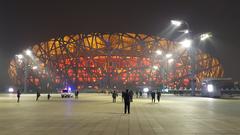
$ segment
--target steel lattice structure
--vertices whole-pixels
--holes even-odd
[[[189,52],[176,43],[160,37],[151,35],[128,33],[90,33],[86,34],[79,34],[61,37],[52,39],[46,42],[42,42],[31,47],[35,58],[28,58],[23,62],[19,63],[15,57],[10,63],[9,73],[10,77],[17,86],[23,84],[24,72],[28,71],[27,75],[28,87],[44,87],[46,86],[56,88],[71,86],[77,88],[82,88],[90,86],[97,88],[119,88],[125,85],[138,85],[159,86],[160,84],[164,84],[174,88],[184,87],[188,87],[189,83],[190,70],[191,68],[190,63]],[[199,84],[203,78],[210,77],[219,77],[223,76],[223,69],[217,59],[208,54],[203,52],[199,48],[196,51],[196,72],[197,84]],[[174,61],[172,63],[168,63],[165,54],[172,53]],[[29,67],[35,64],[39,65],[38,71],[35,71]],[[159,56],[155,53],[159,49],[164,53]]]

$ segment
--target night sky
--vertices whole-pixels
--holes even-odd
[[[212,32],[214,36],[210,42],[206,42],[204,46],[206,51],[219,58],[225,70],[225,77],[231,77],[235,80],[240,80],[240,65],[239,61],[240,55],[240,42],[239,38],[240,28],[240,9],[237,2],[228,0],[188,0],[162,1],[158,0],[130,1],[123,1],[117,0],[113,1],[89,1],[85,2],[66,0],[64,3],[58,0],[45,2],[44,1],[6,0],[0,2],[0,91],[4,90],[10,85],[7,69],[11,58],[16,54],[20,52],[24,49],[32,45],[42,41],[46,41],[52,38],[69,34],[74,34],[84,32],[128,32],[152,34],[162,34],[164,30],[169,26],[169,21],[172,19],[181,19],[186,21],[189,23],[193,35],[205,32]]]

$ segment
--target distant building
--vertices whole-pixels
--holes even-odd
[[[72,35],[61,37],[53,38],[48,41],[37,44],[31,47],[34,56],[31,58],[27,58],[19,63],[18,58],[13,58],[10,63],[9,71],[9,75],[15,85],[22,86],[24,82],[24,76],[27,76],[27,82],[28,88],[41,88],[39,89],[49,88],[53,89],[62,88],[69,86],[75,89],[79,89],[86,88],[90,86],[94,89],[105,88],[123,89],[123,86],[131,86],[135,85],[142,86],[142,85],[158,87],[162,84],[172,88],[188,87],[190,81],[189,79],[191,68],[189,52],[177,43],[157,36],[152,35],[129,33],[82,33],[80,34]],[[197,87],[200,87],[202,79],[208,77],[223,77],[223,69],[218,59],[213,57],[209,54],[205,53],[199,49],[196,49],[196,79]],[[33,66],[35,64],[39,67],[34,69],[25,67]],[[26,70],[28,70],[26,75]]]

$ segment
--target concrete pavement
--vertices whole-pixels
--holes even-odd
[[[123,105],[121,102],[121,97],[118,96],[117,103],[112,103],[112,99],[110,95],[100,94],[83,94],[81,93],[78,100],[72,99],[61,99],[59,95],[53,95],[53,98],[49,101],[47,101],[47,96],[42,94],[38,102],[35,101],[35,95],[23,95],[20,103],[16,103],[16,95],[0,95],[0,135],[67,135],[65,134],[72,135],[157,135],[161,134],[166,135],[195,135],[206,134],[213,135],[226,134],[228,135],[233,134],[235,135],[240,134],[240,99],[217,99],[197,97],[184,97],[169,95],[163,95],[160,103],[151,103],[151,99],[134,99],[134,101],[131,105],[131,114],[123,114]]]

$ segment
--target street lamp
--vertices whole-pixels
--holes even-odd
[[[23,59],[23,55],[21,54],[19,54],[15,56],[20,60]]]
[[[182,22],[183,21],[177,20],[171,20],[171,24],[178,27],[179,26],[181,26]]]
[[[187,30],[184,30],[185,35],[186,34],[190,33],[189,32],[188,28]]]
[[[183,23],[185,24],[187,28],[186,30],[182,30],[181,32],[183,32],[188,35],[186,35],[188,39],[186,39],[180,42],[181,45],[186,48],[189,48],[190,60],[191,69],[190,74],[191,82],[192,96],[196,95],[195,94],[195,87],[196,89],[195,78],[196,62],[196,51],[194,47],[195,46],[191,47],[192,45],[193,40],[191,40],[191,32],[190,27],[188,23],[189,22],[187,22],[183,20],[171,20],[171,24],[177,27],[180,27]],[[211,33],[205,33],[200,35],[200,41],[204,41],[209,38],[212,37]]]
[[[186,39],[180,42],[181,45],[186,48],[190,48],[189,50],[190,58],[191,72],[190,70],[191,86],[191,90],[192,88],[191,95],[194,96],[195,96],[195,87],[196,89],[195,80],[195,61],[196,57],[195,52],[195,48],[190,46],[192,45],[192,43],[190,31],[191,31],[188,22],[187,22],[183,20],[171,20],[171,24],[172,24],[178,27],[182,24],[184,23],[188,29],[183,31],[183,32],[188,35],[186,35],[188,39]]]
[[[173,54],[169,53],[167,55],[166,53],[166,58],[169,58],[173,56],[171,55]]]
[[[29,65],[28,58],[26,56],[32,57],[33,55],[31,50],[30,49],[26,49],[28,50],[25,50],[23,54],[20,54],[16,55],[17,58],[17,62],[18,60],[19,64],[23,64],[21,63],[25,64],[23,65],[24,79],[24,92],[27,92],[27,84],[28,70],[33,69],[31,70],[35,70],[39,67],[35,66],[31,67],[31,65]],[[24,54],[26,55],[23,55]]]
[[[162,55],[162,51],[161,50],[157,50],[156,53],[158,55]]]
[[[188,39],[185,39],[179,43],[185,48],[190,48],[192,43],[192,40]]]
[[[31,56],[32,56],[32,51],[29,49],[28,48],[25,52],[26,55]]]
[[[200,40],[203,41],[204,41],[209,38],[213,36],[212,35],[211,33],[205,33],[200,35]]]
[[[187,22],[183,20],[171,20],[171,24],[177,27],[180,27],[182,24],[186,24],[184,25],[188,28],[179,32],[183,32],[188,35],[186,36],[189,38],[191,38],[190,31],[191,33],[190,27],[188,23],[189,22]]]

